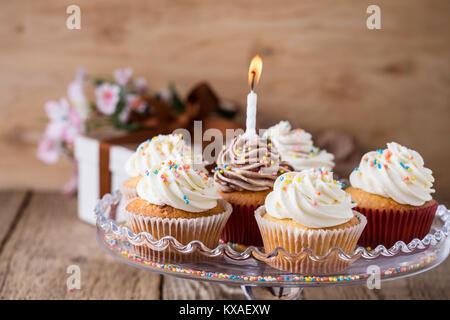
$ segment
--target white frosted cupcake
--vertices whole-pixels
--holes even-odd
[[[170,160],[182,160],[189,162],[192,155],[190,147],[186,145],[181,135],[170,134],[168,135],[159,135],[147,140],[139,145],[135,153],[132,154],[125,164],[125,169],[127,173],[131,178],[122,185],[120,189],[125,201],[132,199],[137,197],[136,186],[143,175],[154,167],[159,167],[162,162]]]
[[[149,232],[156,240],[169,235],[178,240],[181,244],[185,245],[194,240],[198,240],[211,249],[215,248],[219,242],[219,237],[231,212],[231,206],[220,198],[213,181],[205,170],[197,170],[187,163],[182,161],[174,162],[164,162],[156,169],[147,172],[138,183],[137,188],[138,197],[128,203],[125,209],[127,222],[135,233],[144,231]],[[139,255],[148,259],[174,257],[179,257],[173,250],[155,251],[144,245],[136,248]]]
[[[400,240],[408,243],[415,238],[421,239],[427,235],[431,227],[438,204],[432,197],[434,177],[431,170],[424,166],[424,161],[419,153],[395,142],[387,143],[387,148],[368,152],[363,156],[359,165],[350,175],[351,186],[346,190],[359,205],[354,209],[367,216],[368,225],[360,240],[360,245],[375,247],[381,244],[389,248]]]
[[[274,190],[267,196],[264,207],[259,208],[255,214],[262,236],[266,253],[271,253],[276,247],[281,247],[291,254],[296,254],[309,247],[315,255],[320,256],[326,255],[332,247],[340,247],[347,254],[352,254],[355,249],[357,242],[366,224],[366,220],[364,216],[353,210],[356,205],[342,188],[341,184],[333,179],[333,173],[321,168],[287,173],[279,177],[275,183]],[[293,261],[280,254],[268,264],[278,269],[296,273],[321,274],[339,271],[347,267],[348,263],[336,257],[331,257],[325,262],[314,262],[304,255]]]
[[[288,163],[297,171],[313,168],[324,168],[327,170],[331,170],[334,166],[334,155],[324,150],[321,150],[313,145],[311,134],[302,129],[298,129],[292,130],[289,121],[281,121],[281,122],[273,126],[266,130],[263,137],[266,138],[270,138],[275,147],[277,148],[282,160]]]

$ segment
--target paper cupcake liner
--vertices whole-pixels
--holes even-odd
[[[365,247],[370,247],[374,248],[380,244],[388,248],[392,247],[398,240],[407,243],[411,242],[415,238],[422,239],[429,233],[438,205],[437,201],[431,206],[416,210],[405,211],[395,210],[374,210],[367,208],[356,207],[355,209],[367,218],[367,225],[360,238],[358,244]]]
[[[255,211],[257,208],[256,206],[236,205],[232,205],[233,211],[222,233],[221,238],[224,242],[229,242],[241,244],[248,246],[252,245],[261,247],[263,244],[260,232],[257,223],[255,219]]]
[[[297,254],[306,248],[310,248],[315,256],[323,256],[333,247],[340,247],[346,254],[351,255],[354,251],[358,240],[367,222],[366,218],[362,215],[355,211],[354,212],[360,219],[360,223],[356,225],[347,227],[343,229],[328,230],[320,229],[302,229],[281,224],[262,218],[266,211],[264,205],[255,212],[255,217],[262,235],[265,252],[270,253],[278,247],[282,247],[288,252],[292,254]],[[350,265],[352,261],[344,259],[338,256],[336,251],[335,251],[322,261],[315,261],[311,259],[311,255],[307,253],[300,255],[293,260],[289,260],[283,253],[279,252],[278,255],[270,260],[265,260],[269,265],[277,269],[288,272],[306,274],[329,274],[343,271]]]
[[[219,200],[220,205],[224,208],[224,212],[205,217],[193,218],[189,219],[185,218],[166,218],[142,216],[125,210],[127,221],[134,233],[145,231],[151,234],[157,240],[165,236],[172,236],[183,245],[185,245],[194,240],[198,240],[210,249],[214,249],[219,244],[219,237],[232,211],[231,205],[223,200]],[[142,245],[134,245],[135,254],[146,260],[157,262],[173,263],[197,261],[202,257],[200,253],[193,252],[183,253],[171,245],[161,251],[152,249],[147,244]]]

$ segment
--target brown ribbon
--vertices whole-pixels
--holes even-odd
[[[105,194],[110,192],[111,188],[111,173],[109,167],[110,149],[111,145],[107,142],[103,141],[100,141],[99,148],[99,198],[102,198]]]

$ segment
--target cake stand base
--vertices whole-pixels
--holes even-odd
[[[297,300],[301,299],[301,294],[303,290],[303,287],[260,287],[241,285],[241,287],[245,296],[248,300],[256,300],[267,299],[267,295],[274,300]],[[258,294],[254,292],[255,287],[259,290],[264,290],[265,294],[258,296]]]

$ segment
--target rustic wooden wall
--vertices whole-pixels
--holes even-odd
[[[297,1],[216,1],[198,0],[158,1],[76,0],[82,11],[82,30],[67,30],[65,8],[74,1],[28,1],[1,1],[0,6],[0,184],[1,188],[59,188],[69,175],[69,163],[62,162],[56,166],[43,165],[35,159],[36,144],[45,126],[43,105],[47,100],[62,97],[77,66],[84,66],[91,74],[106,74],[119,67],[130,66],[139,74],[146,76],[154,89],[165,87],[169,81],[175,81],[183,93],[196,81],[206,78],[224,96],[243,102],[248,91],[246,76],[249,60],[257,52],[264,58],[264,69],[259,89],[259,124],[264,127],[282,119],[290,119],[294,125],[303,127],[315,133],[332,127],[353,134],[365,149],[374,149],[393,139],[414,148],[421,152],[436,175],[438,193],[442,196],[450,194],[450,175],[447,165],[449,158],[450,110],[450,21],[448,17],[450,4],[449,0]],[[365,27],[366,9],[369,4],[379,4],[382,11],[382,30],[370,31]]]

